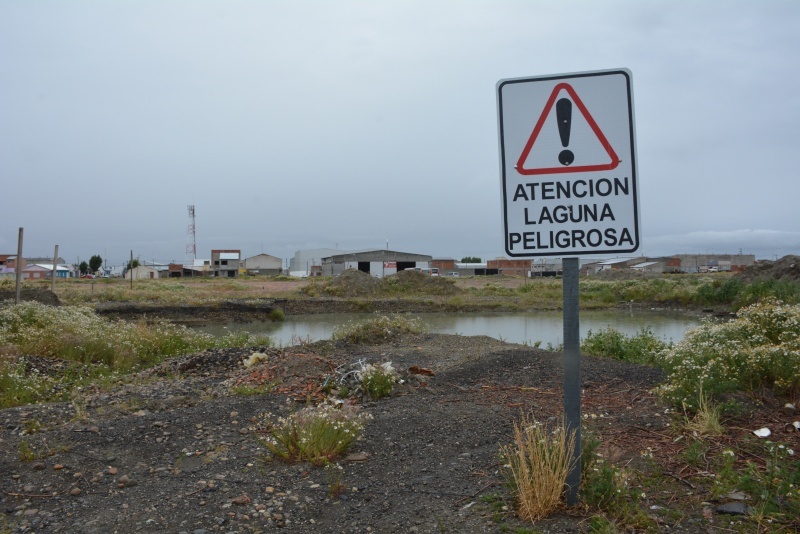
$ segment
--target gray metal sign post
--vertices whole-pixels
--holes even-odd
[[[574,462],[567,476],[566,482],[567,504],[571,506],[578,503],[578,495],[581,479],[581,396],[579,306],[579,258],[565,258],[562,265],[563,269],[563,325],[564,347],[563,351],[564,393],[564,422],[566,433],[569,438],[574,432]]]
[[[561,256],[563,269],[564,385],[564,419],[567,432],[575,435],[574,463],[566,481],[567,504],[577,504],[580,484],[581,454],[581,395],[579,305],[579,255],[632,253],[640,247],[640,229],[631,72],[625,69],[608,70],[501,80],[497,85],[498,123],[505,252],[512,257]]]

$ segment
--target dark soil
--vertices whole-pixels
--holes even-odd
[[[20,295],[20,301],[35,301],[52,306],[59,306],[60,302],[56,294],[49,290],[32,288],[21,288]],[[0,291],[0,302],[7,300],[15,300],[16,296],[16,291],[12,289],[4,289]]]
[[[761,279],[787,280],[790,281],[800,281],[800,256],[787,255],[775,261],[765,260],[760,260],[756,265],[746,268],[739,276],[743,282],[749,283]]]
[[[216,350],[174,359],[114,387],[86,391],[72,403],[27,406],[0,411],[0,504],[9,532],[99,533],[158,532],[262,532],[280,529],[289,532],[499,532],[530,527],[515,517],[498,456],[499,446],[511,442],[512,424],[524,410],[542,421],[557,421],[563,411],[560,355],[487,338],[428,334],[405,336],[380,345],[350,345],[326,341],[282,350],[263,349],[269,360],[247,369],[241,363],[253,350]],[[602,441],[601,450],[610,461],[636,469],[643,450],[650,449],[667,473],[645,503],[654,522],[671,531],[693,532],[730,521],[700,505],[704,497],[689,489],[684,466],[676,464],[676,447],[665,409],[649,392],[663,377],[657,369],[589,357],[582,358],[583,412],[587,423]],[[344,493],[332,498],[324,470],[306,463],[290,464],[267,459],[256,421],[262,412],[284,415],[322,397],[321,385],[338,365],[358,361],[391,362],[406,379],[389,397],[376,401],[362,400],[362,408],[373,417],[348,458],[342,459]],[[592,511],[581,505],[535,524],[539,532],[586,532]],[[274,384],[270,393],[246,396],[234,394],[234,386]],[[46,359],[29,358],[30,367],[56,373]],[[432,370],[433,376],[409,373],[411,366]]]

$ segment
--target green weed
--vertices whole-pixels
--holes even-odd
[[[365,393],[374,399],[378,399],[387,396],[391,393],[399,376],[389,362],[381,365],[368,364],[364,369],[359,372],[359,376],[361,383],[361,387]]]
[[[589,331],[586,337],[581,344],[581,351],[596,356],[607,357],[632,363],[652,365],[658,361],[658,355],[670,345],[660,339],[648,328],[642,328],[635,336],[627,336],[618,331],[611,328],[597,332]]]
[[[271,414],[260,414],[260,427],[264,428],[268,435],[260,440],[272,455],[289,463],[307,461],[320,467],[335,460],[347,451],[359,436],[369,415],[359,412],[355,405],[342,405],[338,408],[328,405],[306,407],[288,417],[275,420]]]

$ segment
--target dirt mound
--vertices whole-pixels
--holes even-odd
[[[328,296],[339,297],[370,297],[389,296],[399,294],[451,295],[461,292],[461,289],[455,286],[455,280],[441,277],[431,276],[417,271],[407,270],[379,279],[358,270],[349,269],[333,279],[318,286],[307,286],[305,292],[318,291]]]
[[[746,268],[739,276],[742,281],[749,283],[761,279],[768,279],[796,281],[800,281],[800,256],[788,255],[776,261],[762,260],[755,265]]]
[[[379,281],[367,273],[352,269],[348,269],[332,280],[323,288],[323,292],[332,296],[352,297],[359,296],[370,296],[378,293]]]
[[[21,291],[21,301],[36,301],[46,305],[55,306],[60,306],[60,301],[55,293],[49,290],[43,289],[39,289],[23,288]],[[16,291],[12,289],[13,290],[0,290],[0,301],[11,300],[15,300]]]
[[[438,295],[451,295],[463,291],[455,285],[455,280],[436,276],[430,276],[421,272],[412,270],[405,270],[383,279],[382,283],[388,290],[395,289],[404,292],[416,293],[415,292]]]
[[[630,269],[607,269],[598,272],[591,278],[610,281],[623,280],[634,280],[656,278],[662,276],[658,273],[651,273]]]

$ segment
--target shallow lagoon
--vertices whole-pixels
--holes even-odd
[[[542,311],[544,312],[467,314],[461,313],[429,313],[409,314],[421,319],[433,333],[457,334],[467,336],[485,335],[512,343],[534,344],[540,342],[542,348],[559,345],[563,338],[562,313],[558,311]],[[580,330],[582,339],[591,331],[599,331],[610,327],[628,335],[634,335],[643,328],[648,328],[661,339],[675,342],[682,339],[686,331],[700,324],[700,317],[665,311],[637,311],[632,312],[610,311],[582,311],[580,315]],[[373,314],[320,314],[288,317],[284,322],[249,323],[245,324],[209,325],[198,329],[219,336],[231,331],[244,331],[269,335],[277,346],[293,345],[301,341],[315,341],[329,338],[336,327],[348,323],[368,320]]]

